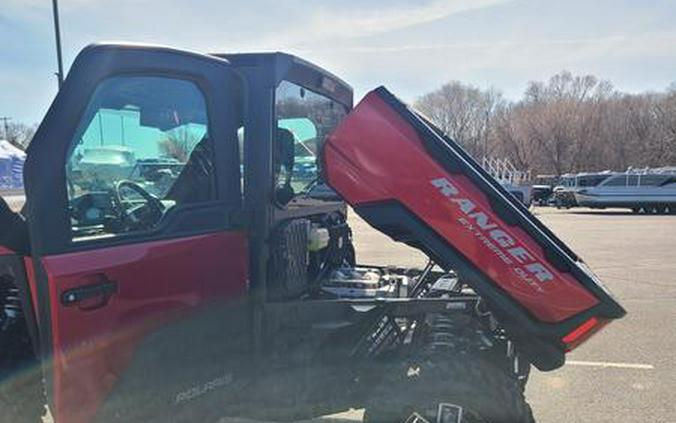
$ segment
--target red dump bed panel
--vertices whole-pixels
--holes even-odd
[[[554,339],[562,347],[564,337],[594,317],[600,322],[621,316],[624,312],[571,251],[528,212],[520,206],[463,151],[422,117],[407,107],[382,87],[366,96],[329,138],[324,149],[325,172],[329,184],[370,223],[395,238],[419,247],[446,266],[463,270],[467,280],[510,320],[513,316],[523,334]]]

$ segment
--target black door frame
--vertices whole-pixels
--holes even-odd
[[[51,310],[47,275],[41,261],[41,257],[126,244],[186,236],[241,227],[241,221],[232,218],[241,212],[240,175],[236,133],[243,111],[243,99],[246,91],[245,82],[225,59],[165,47],[116,44],[93,44],[82,50],[75,60],[63,86],[54,100],[28,148],[28,156],[24,169],[26,199],[26,214],[29,226],[33,267],[36,281],[39,341],[49,402],[53,397],[52,387],[53,377],[49,363],[52,355]],[[71,238],[65,163],[72,137],[95,89],[105,79],[120,75],[141,76],[164,76],[194,82],[204,95],[209,115],[209,132],[214,142],[214,161],[218,163],[216,184],[219,197],[213,202],[183,207],[167,216],[166,223],[152,231],[84,242],[73,243]],[[194,229],[191,222],[207,222]],[[237,104],[233,104],[233,95],[237,97]]]

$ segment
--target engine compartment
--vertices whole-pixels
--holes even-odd
[[[333,270],[325,280],[321,282],[321,290],[323,294],[337,298],[404,298],[408,296],[408,291],[410,280],[408,276],[394,272],[394,269],[361,266],[353,267],[344,266]]]
[[[394,266],[381,266],[357,264],[352,238],[352,233],[344,215],[337,213],[327,215],[287,220],[279,224],[273,231],[271,238],[271,256],[268,274],[268,301],[282,301],[298,299],[307,300],[389,298],[408,298],[414,278],[412,274],[421,274],[415,269],[407,269]]]

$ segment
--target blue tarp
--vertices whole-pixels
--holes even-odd
[[[23,151],[15,147],[9,142],[4,140],[0,140],[0,189],[23,189],[23,179],[22,174],[26,155]]]

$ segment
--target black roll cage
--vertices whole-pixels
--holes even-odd
[[[289,219],[338,212],[346,216],[347,212],[345,203],[340,201],[320,201],[311,206],[295,208],[280,207],[274,200],[272,150],[273,139],[276,129],[275,102],[275,89],[285,80],[325,96],[343,105],[349,111],[353,106],[353,90],[346,82],[316,65],[289,54],[274,52],[273,53],[211,54],[217,57],[228,60],[246,81],[246,91],[244,111],[244,175],[243,212],[248,230],[250,294],[253,308],[253,347],[256,354],[261,355],[265,336],[265,321],[270,319],[267,291],[268,283],[267,266],[270,255],[268,240],[270,232],[281,222]]]

